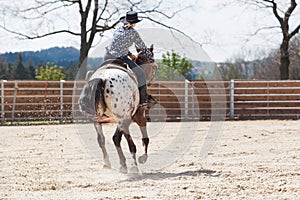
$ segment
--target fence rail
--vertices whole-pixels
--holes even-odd
[[[289,118],[298,119],[300,115],[300,81],[242,81],[232,80],[230,81],[161,81],[156,82],[149,87],[149,92],[158,99],[159,103],[147,113],[148,117],[152,120],[158,120],[162,119],[173,120],[209,120],[232,119],[260,119]],[[1,125],[12,124],[18,122],[47,121],[58,122],[62,123],[82,119],[78,107],[77,100],[84,82],[66,81],[9,81],[1,80],[1,97],[0,101],[1,109]]]

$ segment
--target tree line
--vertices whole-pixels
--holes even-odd
[[[79,0],[74,1],[66,0],[57,0],[48,2],[37,1],[33,4],[25,5],[10,3],[0,8],[2,19],[14,19],[30,26],[30,31],[19,30],[19,27],[11,27],[16,23],[5,23],[5,20],[0,23],[0,28],[10,33],[18,36],[24,39],[36,39],[59,34],[68,34],[79,37],[80,45],[78,67],[82,72],[81,78],[84,78],[87,70],[87,56],[96,39],[97,35],[103,36],[105,32],[114,28],[118,25],[120,16],[124,15],[125,11],[130,10],[138,10],[143,18],[170,30],[179,32],[186,36],[188,36],[180,30],[167,24],[168,20],[172,18],[184,10],[193,7],[192,3],[178,4],[174,4],[166,6],[163,1],[154,2],[141,0],[139,1],[114,1],[106,0],[104,3],[98,0],[89,0],[85,1]],[[294,20],[298,15],[297,0],[290,0],[284,2],[277,0],[234,0],[233,2],[240,4],[242,9],[245,5],[259,9],[263,9],[271,11],[276,23],[272,24],[268,27],[260,27],[256,32],[270,28],[278,28],[282,37],[278,51],[272,53],[277,55],[275,60],[280,64],[275,63],[277,68],[279,68],[279,78],[275,77],[282,80],[291,79],[298,79],[298,68],[292,66],[292,62],[290,50],[290,43],[295,36],[299,33],[300,27],[299,20]],[[77,14],[78,19],[76,28],[69,24],[62,29],[55,25],[54,22],[61,20],[72,23],[71,19]],[[227,73],[234,74],[239,72],[239,66],[234,63],[229,68],[224,68],[223,74]],[[257,71],[257,75],[268,74],[274,70],[264,67]],[[60,14],[73,9],[72,17],[66,15],[63,18]],[[59,12],[60,18],[56,18]],[[32,27],[34,23],[38,27]],[[240,66],[244,68],[244,63]],[[264,59],[263,63],[268,62]],[[260,65],[260,62],[254,65]]]
[[[201,70],[196,73],[192,71],[199,67],[196,62],[192,61],[185,57],[181,56],[175,52],[173,50],[162,55],[163,59],[159,62],[158,60],[159,68],[156,73],[156,80],[181,80],[185,79],[192,80],[217,80],[221,78],[223,80],[239,79],[256,80],[280,80],[281,76],[280,67],[281,63],[280,61],[281,57],[280,53],[280,49],[274,49],[269,52],[264,54],[263,58],[250,61],[246,58],[250,55],[241,55],[231,59],[223,63],[199,63],[206,67],[200,67]],[[298,35],[291,40],[289,47],[290,56],[289,73],[289,79],[294,80],[300,80],[300,36]]]
[[[69,62],[68,66],[58,66],[53,62],[48,62],[44,63],[42,62],[36,65],[31,60],[26,63],[23,62],[23,57],[21,53],[19,53],[17,61],[14,63],[5,61],[4,59],[0,57],[0,79],[9,80],[62,80],[60,79],[69,80],[75,80],[76,73],[77,63],[73,62]]]
[[[176,15],[183,11],[192,7],[193,3],[186,2],[185,4],[175,4],[169,5],[163,1],[156,2],[142,1],[134,2],[130,0],[117,2],[108,0],[104,4],[100,1],[96,0],[80,1],[59,0],[46,3],[37,1],[33,4],[25,8],[20,9],[17,4],[8,4],[2,9],[3,17],[7,17],[12,20],[12,19],[33,25],[32,20],[28,20],[28,16],[34,16],[35,22],[41,26],[37,28],[31,27],[31,32],[15,30],[15,27],[8,27],[14,23],[6,24],[0,24],[0,28],[21,38],[31,40],[59,34],[69,34],[80,38],[80,46],[78,64],[78,77],[84,78],[88,67],[87,58],[90,50],[98,35],[103,36],[105,32],[115,28],[119,23],[119,17],[129,10],[136,10],[140,13],[140,17],[172,31],[178,32],[191,39],[192,38],[178,28],[168,25],[167,21],[171,19]],[[180,77],[191,78],[189,72],[192,67],[190,61],[186,58],[175,55],[173,51],[173,56],[167,59],[173,59],[172,63],[169,63],[165,60],[162,61],[162,67],[159,73],[162,79],[172,79]],[[73,29],[68,26],[66,26],[62,29],[56,27],[53,23],[56,16],[55,12],[64,13],[66,8],[69,9],[76,9],[79,19],[79,29]],[[43,31],[42,27],[52,27]],[[66,18],[63,22],[67,22],[70,18]],[[174,72],[178,74],[173,77]],[[169,9],[165,9],[166,4]],[[72,12],[72,17],[76,13]],[[170,56],[167,52],[166,56]],[[172,77],[167,76],[172,75]]]
[[[180,55],[173,50],[169,51],[162,55],[162,60],[157,60],[159,67],[156,74],[156,80],[181,80],[185,79],[192,80],[216,80],[216,77],[220,78],[221,75],[222,80],[239,79],[277,80],[280,80],[280,50],[279,49],[269,52],[263,59],[259,59],[252,61],[247,61],[245,56],[239,56],[225,63],[204,63],[192,61],[187,58]],[[7,62],[2,58],[0,58],[0,79],[11,80],[74,80],[77,73],[77,63],[70,61],[67,66],[59,66],[53,62],[39,63],[41,64],[36,65],[29,60],[26,64],[24,64],[22,54],[19,52],[18,59],[15,63]],[[293,80],[300,80],[300,36],[296,36],[291,42],[290,49],[290,66],[289,77]],[[89,62],[93,69],[96,69],[103,59],[91,59]],[[195,68],[199,68],[199,63],[203,66],[207,65],[211,72],[207,72],[203,68],[199,71],[195,73]]]
[[[246,55],[242,56],[238,56],[230,61],[229,61],[218,67],[222,75],[222,80],[239,79],[247,79],[270,80],[280,80],[281,78],[280,65],[281,67],[281,56],[280,49],[274,49],[267,53],[262,59],[257,59],[252,61],[248,61],[244,58],[248,56]],[[289,60],[290,60],[288,76],[290,80],[300,80],[300,35],[294,37],[290,43],[289,48]]]

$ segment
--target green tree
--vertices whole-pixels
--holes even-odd
[[[162,65],[163,67],[161,71],[165,79],[167,78],[173,80],[180,78],[180,75],[186,78],[187,80],[189,77],[189,72],[193,67],[192,63],[185,57],[182,58],[179,54],[175,53],[173,49],[170,53],[169,50],[167,53],[162,55]],[[159,71],[158,74],[160,74]]]
[[[35,69],[34,65],[32,61],[29,61],[27,65],[28,69],[28,74],[30,79],[34,79],[35,77]]]
[[[10,77],[9,71],[9,67],[8,63],[5,62],[3,58],[0,57],[0,79],[9,79]]]
[[[39,80],[61,80],[65,79],[65,74],[63,72],[63,67],[61,66],[59,67],[53,63],[51,64],[48,62],[45,67],[42,64],[37,70],[36,68],[36,73],[35,78]]]
[[[19,54],[18,57],[18,62],[17,60],[14,76],[14,78],[19,80],[30,79],[30,77],[28,71],[23,64],[23,61],[22,54]]]
[[[77,64],[74,62],[69,62],[67,66],[64,67],[64,72],[66,81],[67,80],[73,80],[77,77],[76,76],[77,71],[73,69],[76,69]]]

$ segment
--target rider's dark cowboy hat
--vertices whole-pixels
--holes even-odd
[[[137,23],[143,20],[139,19],[138,20],[138,16],[137,12],[133,11],[128,11],[126,14],[126,16],[121,17],[120,20],[122,23],[126,24],[130,23],[128,24],[131,24]]]

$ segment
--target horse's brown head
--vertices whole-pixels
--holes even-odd
[[[145,52],[146,51],[139,49],[136,45],[136,50],[138,54],[135,62],[139,65],[148,64],[154,62],[153,44],[149,47],[151,48],[148,48],[152,54],[152,55],[151,59],[148,58]]]
[[[159,66],[155,63],[154,58],[153,48],[153,44],[152,44],[149,49],[152,54],[152,55],[151,59],[149,59],[144,51],[136,47],[136,50],[138,53],[137,57],[135,61],[138,65],[142,67],[145,73],[147,81],[147,84],[150,85],[150,84],[153,80],[155,76],[155,73],[158,67]]]

